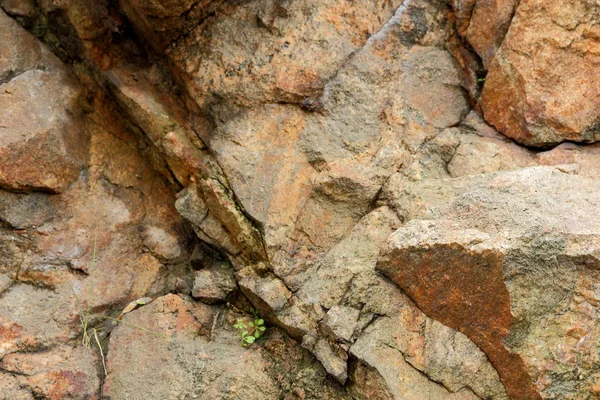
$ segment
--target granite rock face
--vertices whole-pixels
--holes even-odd
[[[123,324],[114,330],[111,336],[107,366],[108,373],[103,393],[109,399],[183,398],[187,397],[206,398],[255,399],[279,398],[282,388],[303,393],[302,398],[313,398],[350,399],[348,395],[327,376],[322,366],[280,332],[273,331],[263,346],[246,349],[240,345],[238,332],[233,330],[232,324],[239,315],[232,311],[191,301],[180,296],[169,294],[126,316],[123,320]],[[132,360],[139,362],[140,366],[132,369]]]
[[[595,136],[598,108],[595,74],[597,5],[594,1],[424,0],[346,2],[338,0],[173,1],[0,0],[0,179],[0,399],[382,399],[449,400],[592,399],[600,396],[599,317],[600,151]]]
[[[600,7],[597,2],[588,0],[547,2],[535,0],[520,1],[514,18],[498,52],[490,63],[481,100],[482,109],[486,119],[501,132],[527,146],[547,147],[566,141],[589,143],[600,139],[599,121],[597,111],[600,101],[600,85],[593,75],[600,62],[600,45],[598,31],[598,21],[600,17]]]
[[[451,5],[455,11],[456,19],[456,28],[458,33],[473,49],[481,59],[484,67],[489,68],[490,63],[494,58],[495,54],[502,43],[511,24],[519,0],[452,0]]]
[[[597,179],[554,168],[536,167],[503,174],[489,174],[411,185],[410,196],[395,196],[406,188],[402,178],[391,178],[387,190],[393,203],[411,220],[392,235],[378,262],[378,269],[404,289],[424,312],[443,323],[464,333],[487,354],[512,398],[541,398],[538,391],[547,398],[555,398],[563,387],[569,387],[569,398],[584,398],[597,381],[597,355],[584,348],[595,348],[598,335],[596,325],[589,325],[597,313],[597,250],[594,245],[599,223],[591,215],[598,202]],[[561,375],[554,375],[546,369],[548,365],[560,365]],[[547,350],[539,352],[542,341]]]

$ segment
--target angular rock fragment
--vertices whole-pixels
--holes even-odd
[[[388,400],[393,400],[394,398],[384,381],[382,377],[378,374],[376,370],[361,362],[357,362],[356,364],[352,365],[350,373],[350,379],[348,387],[349,392],[355,397],[361,399]]]
[[[327,339],[317,338],[309,334],[308,334],[303,337],[302,346],[307,349],[310,350],[321,363],[327,372],[335,378],[340,384],[344,384],[346,381],[348,376],[347,371],[347,353],[338,345],[330,343]]]
[[[54,344],[66,341],[71,336],[72,320],[73,316],[68,308],[68,304],[65,298],[45,289],[39,289],[30,285],[21,284],[12,286],[5,291],[0,298],[0,329],[2,339],[0,343],[0,359],[11,353],[20,352],[34,351],[50,347]],[[48,303],[56,303],[62,310],[48,309]]]
[[[0,220],[5,222],[15,229],[24,229],[39,226],[48,221],[53,217],[55,210],[50,201],[50,196],[42,193],[20,194],[0,191]]]
[[[376,370],[386,384],[387,388],[394,398],[404,398],[414,400],[426,399],[430,400],[445,399],[450,396],[450,392],[441,385],[432,381],[426,376],[406,362],[403,354],[396,349],[378,343],[374,345],[366,335],[363,338],[359,339],[351,349],[351,354],[359,359],[368,366],[376,365],[381,366]]]
[[[453,0],[452,4],[456,12],[458,33],[465,39],[482,60],[484,68],[488,68],[503,40],[511,24],[514,13],[519,1],[515,0]]]
[[[185,252],[178,238],[171,233],[157,226],[147,226],[142,234],[143,235],[144,245],[154,254],[163,260],[174,262],[180,261]]]
[[[4,44],[0,50],[0,84],[6,83],[11,79],[27,71],[35,68],[42,63],[42,57],[47,63],[52,57],[49,51],[38,41],[15,21],[0,10],[0,38],[3,44]],[[6,4],[1,5],[8,8]]]
[[[231,292],[237,288],[236,282],[234,277],[232,268],[226,263],[216,263],[216,265],[210,269],[202,269],[194,273],[194,281],[192,291],[192,297],[196,298],[208,304],[212,304],[225,301]]]
[[[339,306],[333,306],[327,313],[321,324],[326,331],[336,339],[348,342],[351,339],[357,324],[360,311],[349,307]]]
[[[236,273],[236,278],[241,291],[252,303],[257,309],[261,315],[275,323],[283,329],[294,338],[301,338],[308,332],[314,332],[316,328],[315,317],[305,310],[282,280],[278,278],[271,273],[264,271],[264,265],[259,265],[254,267],[250,266]]]
[[[100,381],[96,367],[97,360],[93,350],[83,347],[73,348],[66,346],[62,346],[40,353],[16,353],[5,356],[0,362],[0,369],[15,374],[20,386],[27,389],[35,396],[51,400],[72,399],[88,399],[96,397]]]

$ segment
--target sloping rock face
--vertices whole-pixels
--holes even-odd
[[[0,0],[0,105],[0,399],[422,399],[600,399],[600,265],[599,261],[600,149],[596,143],[598,104],[594,75],[598,4],[588,1],[413,0],[348,2],[337,0],[174,1]]]

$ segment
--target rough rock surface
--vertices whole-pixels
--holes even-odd
[[[598,275],[595,240],[600,224],[592,214],[599,201],[597,179],[573,174],[556,168],[536,167],[503,174],[489,174],[437,182],[416,183],[407,191],[412,194],[405,197],[406,183],[402,178],[391,178],[386,192],[398,211],[411,221],[393,234],[378,263],[378,268],[406,291],[426,314],[466,334],[486,353],[512,398],[539,398],[538,390],[553,399],[566,386],[571,398],[584,398],[597,381],[598,355],[585,349],[597,348],[598,328],[593,321],[598,312]],[[560,365],[560,375],[547,372],[548,365]],[[540,352],[539,344],[543,341],[548,350]]]
[[[321,366],[282,334],[276,331],[271,332],[262,345],[246,349],[240,346],[239,335],[231,327],[237,315],[229,310],[190,301],[179,296],[170,294],[159,298],[150,304],[127,315],[123,320],[123,324],[114,330],[111,336],[107,366],[108,373],[103,394],[109,399],[217,398],[240,399],[280,398],[283,393],[289,392],[291,398],[302,398],[312,399],[327,398],[340,400],[350,398],[326,374]],[[140,365],[132,369],[132,359]],[[303,393],[296,397],[293,393]]]
[[[594,1],[422,0],[349,2],[338,0],[173,1],[0,0],[0,109],[0,399],[388,399],[443,400],[592,399],[600,397],[598,236],[600,232],[600,149],[596,142],[598,98],[595,87],[597,5]],[[265,329],[254,342],[243,347],[244,330],[255,339],[257,319]]]
[[[519,0],[452,0],[451,3],[455,11],[456,19],[456,28],[459,35],[466,40],[481,59],[484,67],[487,69],[494,58],[496,52],[502,43],[511,24]]]
[[[482,95],[481,103],[485,118],[501,132],[523,144],[533,146],[550,146],[567,140],[577,142],[593,142],[600,139],[600,130],[597,110],[600,105],[600,85],[593,75],[600,64],[600,35],[598,29],[598,21],[600,17],[600,6],[597,2],[588,0],[546,2],[539,0],[524,0],[519,2],[514,19],[502,44],[490,65]]]
[[[3,44],[0,54],[0,108],[2,112],[0,119],[0,187],[16,190],[39,190],[62,192],[74,181],[78,178],[86,158],[86,149],[88,142],[85,131],[77,117],[78,111],[77,101],[80,93],[69,74],[60,64],[59,60],[13,20],[0,10],[0,39]]]
[[[150,40],[150,44],[158,51],[162,51],[180,37],[187,34],[214,13],[223,0],[124,0],[120,2],[123,11],[134,26],[138,34]]]

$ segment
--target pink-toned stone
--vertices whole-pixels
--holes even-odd
[[[600,176],[600,145],[596,144],[582,146],[570,143],[564,143],[549,151],[538,153],[536,158],[539,165],[555,165],[576,164],[579,174],[583,175],[596,176]]]
[[[87,349],[83,347],[73,348],[66,346],[60,346],[46,352],[36,353],[16,353],[5,356],[0,363],[0,367],[4,370],[15,374],[20,385],[39,397],[50,400],[75,399],[97,399],[100,380],[96,368],[97,359],[92,349]]]
[[[485,69],[489,67],[490,63],[503,40],[510,26],[515,9],[519,2],[518,0],[454,0],[451,2],[455,12],[457,32],[463,39],[467,41],[472,48],[478,54],[482,61]]]
[[[48,57],[48,51],[30,34],[15,21],[7,15],[0,8],[0,41],[4,44],[0,50],[0,84],[4,83],[13,77],[33,68],[40,62],[44,54]]]
[[[175,65],[185,78],[187,88],[194,100],[203,108],[209,106],[219,98],[236,105],[254,105],[267,102],[289,102],[300,103],[307,98],[315,99],[320,95],[327,80],[334,76],[349,55],[364,45],[370,35],[375,34],[392,15],[401,2],[395,1],[371,0],[358,4],[337,0],[326,2],[311,0],[296,2],[283,2],[267,0],[226,8],[207,23],[194,28],[171,47],[168,52]]]
[[[502,43],[511,23],[516,8],[519,3],[519,0],[478,0],[475,4],[474,9],[469,22],[469,26],[466,32],[466,38],[468,42],[482,59],[484,67],[488,68],[496,52]]]
[[[0,120],[0,187],[21,191],[40,190],[55,192],[62,192],[78,177],[87,159],[87,135],[78,116],[78,101],[81,90],[67,72],[64,66],[21,27],[0,11],[0,35],[4,36],[2,49],[0,53],[0,107],[3,111]]]

